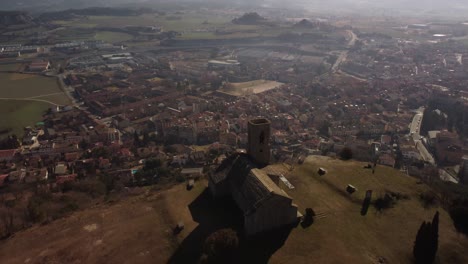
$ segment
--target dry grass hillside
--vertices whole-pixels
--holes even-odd
[[[269,168],[284,172],[289,181],[296,187],[292,190],[285,189],[299,206],[302,213],[307,206],[313,208],[318,215],[310,227],[298,226],[292,229],[250,239],[241,238],[237,263],[299,263],[343,263],[411,263],[413,242],[419,227],[424,220],[431,220],[436,210],[441,211],[438,263],[468,263],[466,252],[468,240],[465,236],[456,233],[450,218],[444,210],[436,207],[424,208],[418,196],[430,188],[414,179],[388,167],[377,167],[374,175],[371,170],[362,168],[365,164],[353,161],[345,162],[324,157],[313,156],[306,159],[305,164],[295,167],[291,173],[282,165],[275,165]],[[193,190],[187,191],[184,184],[162,191],[146,189],[143,194],[123,198],[117,202],[98,205],[94,208],[75,213],[69,217],[23,231],[8,239],[0,242],[0,263],[196,263],[201,254],[204,239],[217,229],[231,225],[236,222],[235,211],[231,211],[225,204],[213,203],[206,191],[206,181],[199,181]],[[373,190],[373,201],[389,191],[404,195],[408,198],[399,200],[393,208],[379,212],[371,205],[366,215],[361,215],[362,202],[366,190]],[[175,236],[173,229],[179,221],[184,221],[185,229]],[[349,183],[358,188],[356,193],[350,195],[344,190]],[[326,175],[320,177],[316,171],[320,166],[328,170]],[[234,228],[241,229],[234,224]]]

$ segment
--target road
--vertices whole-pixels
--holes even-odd
[[[345,51],[341,51],[340,54],[331,69],[332,73],[338,72],[337,71],[338,67],[345,61],[346,61],[348,54],[349,50],[343,50]],[[352,31],[350,30],[346,30],[347,33],[349,37],[349,40],[347,45],[349,49],[355,45],[357,38],[356,34]]]
[[[410,135],[413,139],[418,150],[423,160],[430,163],[431,164],[436,165],[435,161],[433,157],[422,142],[423,137],[420,135],[420,131],[423,117],[424,109],[424,107],[422,107],[417,110],[412,122],[410,125]]]
[[[355,75],[350,74],[345,72],[341,70],[338,70],[337,73],[343,75],[350,77],[363,82],[367,82],[368,80],[357,76]]]
[[[347,57],[348,53],[348,51],[342,51],[334,64],[331,69],[331,70],[333,73],[337,72],[338,67],[342,64],[341,63],[345,61]]]
[[[356,34],[351,30],[346,30],[347,33],[350,37],[350,41],[348,43],[348,47],[350,47],[354,46],[357,39],[358,39]]]
[[[420,140],[421,136],[420,135],[420,129],[423,117],[424,108],[419,108],[421,109],[418,109],[416,114],[413,118],[413,120],[411,124],[410,125],[410,134],[413,138],[416,142],[416,140]]]
[[[54,106],[62,106],[60,105],[55,103],[47,100],[39,99],[35,99],[36,97],[34,98],[0,98],[0,100],[13,101],[35,101],[40,102],[47,103]]]

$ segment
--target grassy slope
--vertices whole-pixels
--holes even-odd
[[[0,124],[0,130],[8,128],[11,128],[13,133],[19,136],[23,134],[23,128],[27,126],[33,126],[37,122],[42,120],[42,115],[50,106],[49,104],[40,102],[18,101],[5,101],[1,100],[0,103],[0,112],[2,117]],[[2,137],[7,135],[0,135]]]
[[[440,263],[467,263],[468,259],[464,252],[464,248],[468,247],[468,239],[457,234],[447,213],[440,208],[424,209],[418,198],[419,193],[428,189],[426,185],[418,184],[414,178],[408,177],[395,170],[385,167],[378,167],[374,176],[371,171],[362,168],[365,164],[353,161],[345,162],[334,160],[324,157],[309,157],[305,164],[295,169],[290,180],[296,189],[288,192],[303,211],[307,207],[312,207],[319,214],[324,214],[325,218],[320,218],[310,227],[306,229],[298,228],[294,229],[284,247],[273,256],[272,263],[282,263],[286,261],[293,263],[307,263],[313,258],[316,263],[375,263],[379,257],[383,257],[390,263],[411,263],[412,247],[417,231],[423,220],[431,220],[436,210],[441,210],[439,253]],[[410,196],[410,200],[399,201],[395,207],[379,214],[371,205],[366,216],[360,216],[362,199],[369,188],[374,191],[373,200],[384,194],[386,190],[403,193]],[[348,183],[358,188],[358,192],[350,196],[344,191]],[[324,176],[318,176],[317,171],[318,167],[325,167],[329,172]]]
[[[191,219],[190,213],[186,205],[196,198],[203,190],[204,185],[199,184],[191,192],[186,191],[184,185],[180,185],[167,191],[130,197],[116,204],[106,204],[100,205],[95,208],[76,213],[67,218],[58,220],[46,226],[37,226],[22,232],[17,233],[13,238],[5,241],[0,241],[0,260],[7,260],[9,264],[22,263],[29,259],[29,263],[165,263],[176,249],[178,243],[176,238],[172,234],[172,229],[180,220],[185,222],[185,230],[178,236],[182,238],[188,234],[188,230],[193,230],[196,225]]]
[[[422,208],[416,196],[429,187],[415,183],[415,179],[402,175],[397,171],[388,168],[378,167],[376,174],[372,175],[370,171],[362,169],[362,163],[354,162],[343,162],[320,157],[307,158],[306,164],[296,168],[289,179],[297,188],[289,192],[303,212],[305,207],[312,207],[320,214],[325,214],[325,218],[318,218],[312,226],[306,229],[299,226],[292,231],[284,245],[271,258],[269,263],[312,263],[355,263],[376,263],[377,257],[384,257],[388,263],[410,263],[413,242],[418,228],[422,221],[431,219],[435,209],[426,210]],[[71,262],[79,260],[88,263],[165,263],[177,248],[198,226],[190,212],[188,207],[204,190],[207,182],[198,182],[194,190],[186,191],[184,185],[178,185],[166,191],[154,192],[125,199],[113,205],[101,205],[96,208],[76,213],[68,218],[56,221],[48,225],[35,227],[17,234],[13,238],[6,241],[0,241],[0,259],[7,259],[11,263],[22,263],[29,258],[31,263],[52,262]],[[439,263],[468,263],[464,251],[468,244],[467,238],[456,234],[446,213],[442,211],[440,225]],[[412,196],[410,200],[399,202],[396,207],[378,215],[372,207],[364,218],[360,213],[360,200],[365,189],[374,189],[374,198],[387,189],[404,193]],[[342,192],[349,182],[360,189],[352,200]],[[178,221],[183,221],[186,228],[177,236],[173,236],[171,230]],[[320,166],[327,168],[329,173],[320,179],[315,170]],[[204,208],[202,214],[208,216],[211,208]]]

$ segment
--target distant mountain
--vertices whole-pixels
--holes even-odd
[[[294,27],[299,28],[306,28],[315,27],[316,25],[316,24],[306,19],[302,19],[302,20],[298,22],[295,25],[294,23]]]
[[[232,20],[232,23],[236,24],[251,25],[261,24],[267,21],[266,20],[266,19],[255,12],[250,12],[252,13],[247,13],[240,17]]]
[[[143,9],[119,8],[97,7],[90,7],[92,8],[76,9],[69,9],[61,11],[42,13],[38,18],[38,20],[43,21],[55,20],[68,19],[75,16],[136,16],[141,15],[146,13],[150,13],[157,12],[149,8]]]
[[[32,22],[32,18],[31,17],[28,13],[24,12],[16,11],[0,11],[0,25],[2,26],[6,26],[22,24],[27,24]]]

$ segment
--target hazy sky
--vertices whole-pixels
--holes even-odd
[[[203,2],[252,5],[271,7],[289,7],[300,8],[315,11],[325,10],[329,11],[346,12],[356,12],[372,14],[373,10],[382,9],[386,9],[397,12],[407,12],[411,14],[412,10],[418,10],[419,13],[430,14],[435,12],[449,14],[456,12],[462,15],[468,8],[468,0],[40,0],[0,0],[1,4],[0,9],[25,9],[34,10],[40,6],[42,10],[52,9],[79,8],[94,6],[118,6],[125,3],[129,6],[133,6],[137,7],[142,4],[150,5],[154,5],[160,2],[172,3],[179,2]]]

